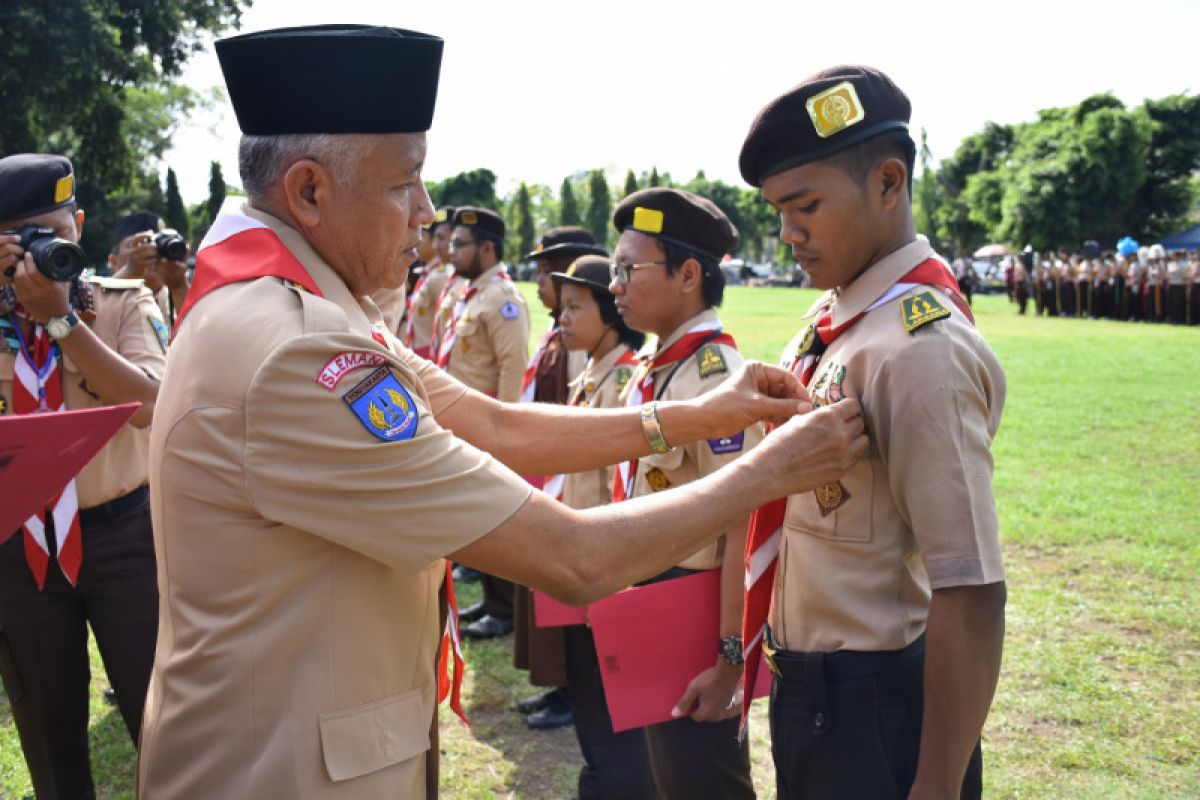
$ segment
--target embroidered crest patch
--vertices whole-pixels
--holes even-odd
[[[167,352],[169,340],[169,330],[163,321],[152,315],[147,315],[147,320],[157,336],[158,341],[163,352]]]
[[[847,80],[817,94],[808,99],[806,106],[817,134],[822,138],[827,138],[865,119],[865,112],[853,84]]]
[[[827,516],[846,502],[851,496],[839,480],[819,486],[814,491],[822,516]]]
[[[343,400],[367,431],[381,440],[390,442],[412,438],[415,434],[418,421],[418,410],[410,394],[400,383],[387,367],[379,367],[343,396]]]
[[[649,470],[646,474],[647,485],[655,492],[659,492],[671,487],[671,482],[659,468],[655,467]]]
[[[713,439],[708,439],[708,444],[713,454],[718,455],[742,451],[744,443],[744,432],[740,432],[734,436],[725,438]]]
[[[728,372],[728,368],[718,345],[710,344],[700,349],[697,355],[697,360],[700,378],[704,378],[714,374],[718,374]]]
[[[500,307],[499,312],[502,318],[506,320],[514,320],[518,318],[519,314],[519,308],[516,303],[510,301],[505,303]]]
[[[615,377],[616,387],[620,392],[628,383],[632,376],[632,370],[630,367],[623,366],[616,368]]]
[[[387,360],[385,356],[379,353],[370,351],[348,351],[337,354],[329,360],[316,376],[316,382],[328,390],[333,391],[342,378],[351,371],[361,368],[382,366]]]
[[[924,291],[917,295],[902,299],[901,306],[903,321],[906,331],[910,333],[931,322],[951,316],[951,311],[939,302],[932,292]]]

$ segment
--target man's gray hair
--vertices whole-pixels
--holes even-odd
[[[242,135],[239,145],[239,171],[244,189],[250,198],[263,197],[269,188],[280,179],[293,164],[306,158],[315,161],[331,172],[340,186],[348,187],[352,179],[352,167],[359,155],[366,136],[358,134],[286,134],[282,135]]]

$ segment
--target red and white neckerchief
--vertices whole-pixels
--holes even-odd
[[[456,301],[449,324],[443,337],[438,346],[436,364],[443,369],[447,368],[457,338],[457,327],[468,306],[469,301],[477,294],[481,287],[480,283],[476,281],[471,283],[461,297]],[[511,279],[503,266],[490,279],[503,282]]]
[[[44,588],[50,557],[44,514],[48,513],[53,520],[58,564],[71,586],[76,584],[82,561],[81,530],[76,484],[73,478],[47,505],[42,514],[33,514],[22,524],[23,542],[26,560],[40,591]],[[13,366],[13,411],[16,415],[61,412],[66,410],[61,367],[58,357],[58,348],[41,325],[34,325],[31,348],[24,338],[21,320],[14,315],[12,320],[20,345]]]
[[[552,320],[548,329],[541,338],[537,347],[524,372],[520,398],[520,402],[527,403],[534,401],[537,383],[537,370],[549,344],[560,331],[556,321]]]
[[[176,322],[175,333],[179,330],[187,311],[206,294],[222,286],[266,276],[278,277],[296,283],[318,297],[323,296],[314,279],[272,230],[264,224],[243,214],[223,211],[214,222],[198,251],[194,281]],[[438,669],[439,703],[449,695],[451,709],[467,724],[467,719],[461,705],[461,686],[465,671],[459,638],[457,607],[450,562],[446,561],[447,624],[443,634]],[[373,328],[372,338],[387,348],[387,339],[377,328]],[[453,656],[453,671],[449,669],[451,652]]]
[[[744,653],[742,731],[743,736],[762,656],[762,643],[765,635],[787,502],[786,496],[762,506],[752,515],[747,539],[745,563],[745,596],[742,631]],[[811,324],[812,334],[804,336],[801,345],[804,349],[793,354],[785,354],[782,365],[796,373],[804,387],[808,386],[827,347],[873,310],[920,286],[934,286],[944,291],[960,312],[973,324],[974,318],[946,262],[932,256],[907,273],[862,311],[835,328],[831,319],[835,296],[831,291],[817,303],[815,322]]]
[[[723,332],[721,324],[715,320],[697,324],[675,342],[643,362],[631,380],[632,386],[626,401],[626,407],[637,407],[654,399],[656,371],[688,358],[702,345],[708,343],[724,344],[736,348],[733,336]],[[631,496],[637,471],[638,459],[633,459],[617,465],[612,490],[613,502],[619,502]]]
[[[402,330],[402,340],[406,347],[412,350],[415,334],[415,314],[413,309],[414,301],[418,296],[431,275],[442,268],[441,262],[436,260],[425,266],[421,276],[414,285],[412,292],[407,295],[404,322]]]
[[[607,372],[596,381],[590,392],[586,389],[586,383],[581,383],[578,389],[568,402],[569,406],[577,407],[596,392],[616,371],[619,366],[635,366],[640,363],[635,352],[626,348],[614,362]],[[563,500],[563,492],[565,485],[566,474],[558,474],[547,477],[543,485],[543,491],[561,503]],[[582,374],[587,375],[587,370],[591,365],[591,358]]]
[[[453,297],[463,279],[451,268],[447,281],[438,296],[434,311],[434,323],[431,335],[430,355],[436,362],[436,356],[440,352],[443,330],[440,324],[441,310],[447,303],[449,298]]]

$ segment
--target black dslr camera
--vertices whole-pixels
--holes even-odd
[[[183,236],[171,229],[164,229],[156,234],[153,239],[159,257],[172,261],[181,262],[187,259],[187,245]]]
[[[31,253],[36,267],[48,279],[58,282],[69,282],[78,276],[84,268],[85,256],[83,249],[76,244],[57,237],[55,229],[38,225],[28,224],[15,231],[5,231],[6,234],[20,236],[19,246],[25,251]]]

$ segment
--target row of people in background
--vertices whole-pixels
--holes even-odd
[[[1181,251],[1168,253],[1158,244],[1129,254],[1089,258],[1079,255],[1055,254],[1022,258],[1007,257],[1003,263],[1010,300],[1017,304],[1019,314],[1025,314],[1031,304],[1036,315],[1081,317],[1194,325],[1200,324],[1200,253]]]

